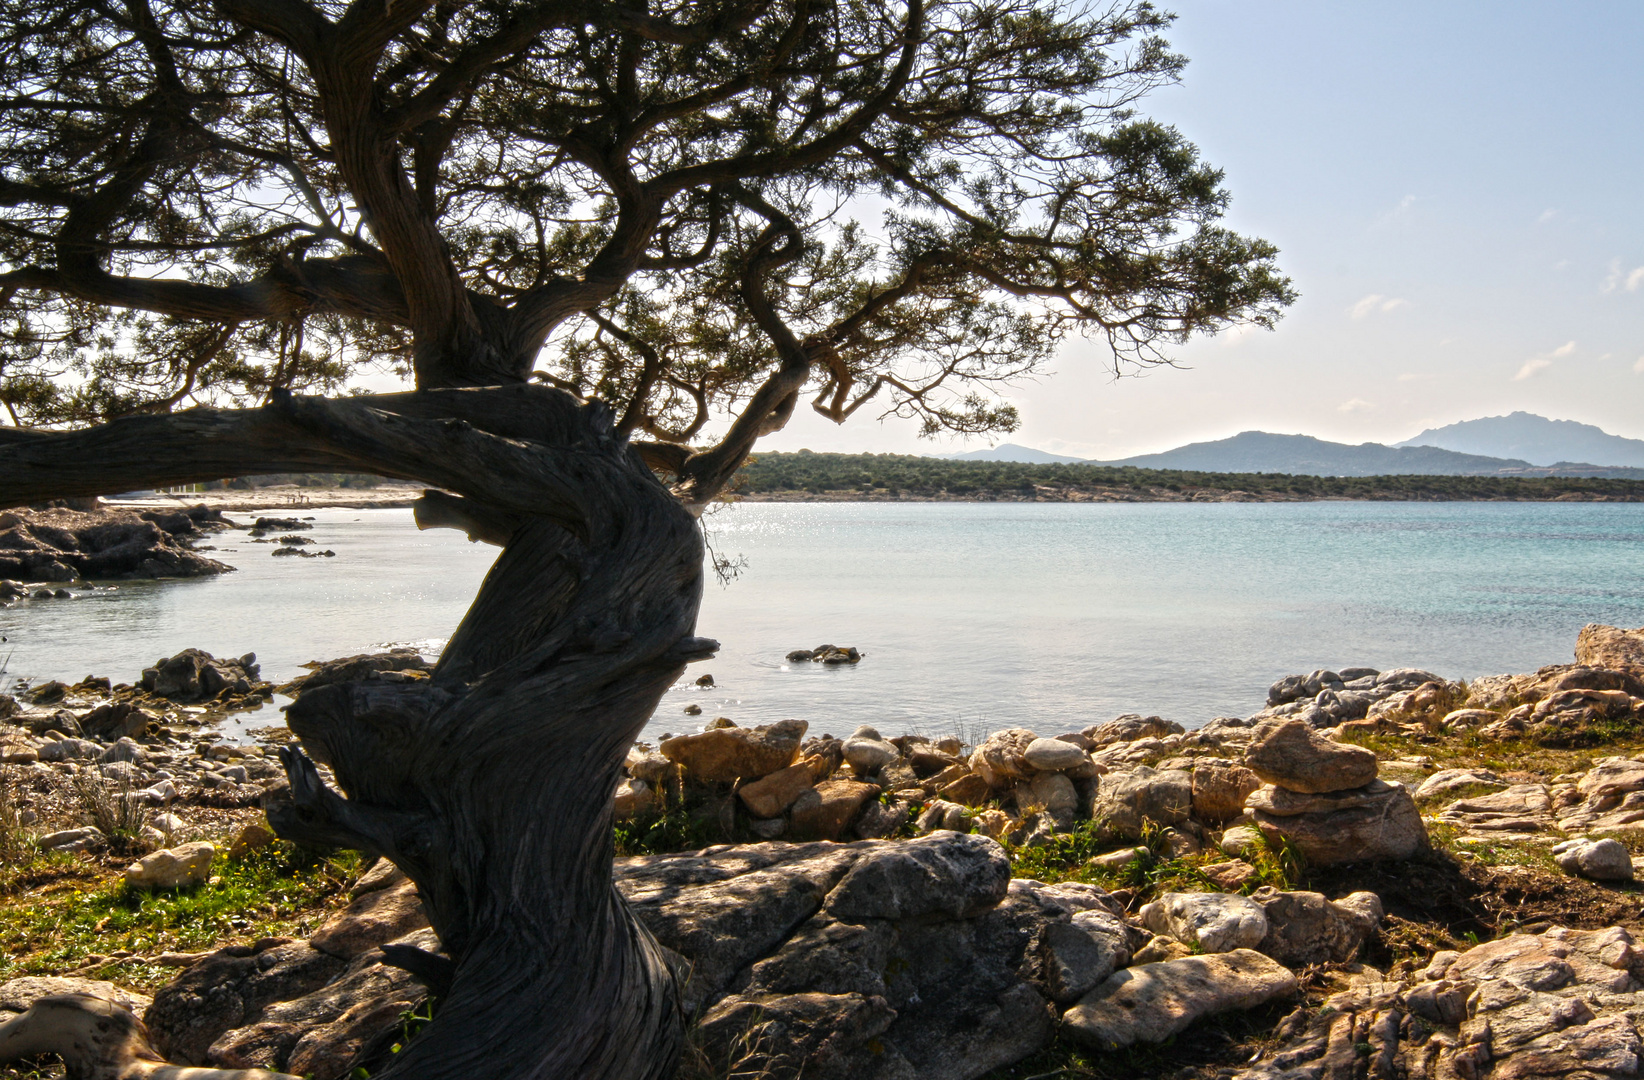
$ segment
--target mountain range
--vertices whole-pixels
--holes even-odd
[[[1041,464],[1061,462],[1209,472],[1236,472],[1347,476],[1392,475],[1450,475],[1605,476],[1619,478],[1644,478],[1644,441],[1612,435],[1595,426],[1516,412],[1508,416],[1483,418],[1430,429],[1397,445],[1336,443],[1307,436],[1248,431],[1225,439],[1190,444],[1159,453],[1106,461],[1068,457],[1008,443],[993,448],[940,456],[951,459],[1008,461]]]

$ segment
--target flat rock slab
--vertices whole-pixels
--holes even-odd
[[[1555,826],[1551,813],[1551,801],[1547,787],[1540,784],[1516,784],[1496,793],[1458,800],[1445,807],[1437,819],[1469,832],[1525,834],[1547,831]]]
[[[1243,763],[1262,780],[1290,791],[1305,793],[1324,793],[1360,788],[1376,779],[1379,761],[1373,752],[1361,747],[1333,742],[1320,736],[1304,720],[1291,720],[1278,725],[1250,746]]]
[[[1188,957],[1119,970],[1079,1001],[1063,1018],[1063,1031],[1079,1043],[1097,1049],[1125,1048],[1140,1042],[1159,1043],[1183,1031],[1202,1018],[1224,1012],[1249,1009],[1299,992],[1297,977],[1279,963],[1253,950],[1239,949],[1224,954]]]
[[[1281,1040],[1235,1080],[1288,1080],[1360,1077],[1474,1077],[1480,1080],[1589,1080],[1639,1076],[1644,1047],[1634,1022],[1644,960],[1630,934],[1622,927],[1580,932],[1556,927],[1540,935],[1513,935],[1480,945],[1465,953],[1441,952],[1412,980],[1363,985],[1327,998],[1324,1008],[1299,1011],[1281,1026]]]

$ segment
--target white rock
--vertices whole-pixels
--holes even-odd
[[[210,875],[210,869],[216,853],[215,847],[207,841],[196,841],[173,848],[154,852],[128,867],[125,872],[126,883],[137,888],[174,888],[206,882]]]
[[[166,805],[178,798],[178,792],[174,783],[169,779],[165,779],[136,794],[139,798],[152,805]],[[173,815],[161,815],[169,817]]]
[[[1075,744],[1055,739],[1037,738],[1027,745],[1023,755],[1028,764],[1042,771],[1058,772],[1070,769],[1078,769],[1087,765],[1091,761],[1085,751]]]
[[[1268,922],[1263,907],[1246,897],[1222,893],[1165,893],[1156,900],[1143,906],[1139,914],[1143,926],[1157,934],[1168,935],[1185,942],[1196,942],[1205,953],[1223,953],[1238,949],[1255,948],[1267,934]]]
[[[1600,881],[1628,881],[1633,879],[1633,866],[1629,851],[1620,841],[1610,838],[1598,839],[1576,838],[1557,843],[1552,849],[1556,863],[1567,873]]]
[[[116,762],[127,762],[138,764],[146,760],[146,752],[129,737],[121,737],[118,741],[102,752],[99,757],[99,761],[105,764]]]
[[[169,813],[161,813],[152,818],[150,824],[163,833],[172,834],[182,830],[185,826],[185,822],[175,814]]]
[[[1110,868],[1125,865],[1146,854],[1148,849],[1144,847],[1129,847],[1094,857],[1089,861],[1095,865]]]
[[[862,725],[843,744],[843,756],[858,776],[872,775],[898,759],[900,755],[895,745],[881,738],[879,732],[870,726]]]
[[[1260,832],[1250,826],[1241,825],[1228,828],[1223,833],[1218,846],[1224,853],[1236,857],[1242,857],[1258,850],[1261,840]]]
[[[51,851],[56,850],[83,851],[101,841],[103,836],[100,830],[91,826],[81,828],[59,831],[41,836],[36,843],[43,850]]]
[[[1116,971],[1063,1015],[1063,1032],[1083,1045],[1102,1050],[1125,1047],[1140,1042],[1159,1043],[1185,1030],[1205,1016],[1228,1011],[1250,1009],[1271,1000],[1295,994],[1299,986],[1295,976],[1283,966],[1255,951],[1243,950],[1212,956],[1193,956],[1157,963],[1149,963]]]

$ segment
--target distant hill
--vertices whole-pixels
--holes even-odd
[[[1059,455],[1011,443],[1005,443],[998,446],[959,453],[930,455],[944,460],[1009,462],[1031,464],[1083,463],[1088,459]]]
[[[1593,425],[1566,420],[1553,420],[1518,410],[1506,416],[1488,417],[1426,430],[1418,436],[1395,445],[1399,447],[1437,447],[1466,454],[1519,459],[1540,466],[1577,462],[1606,466],[1644,468],[1644,441],[1610,434]]]
[[[1592,464],[1577,457],[1558,456],[1551,461],[1483,455],[1430,445],[1341,444],[1307,436],[1249,431],[1221,440],[1189,444],[1168,451],[1110,461],[1071,458],[1012,444],[960,454],[935,455],[946,460],[1044,465],[1067,464],[1226,473],[1258,473],[1350,477],[1415,475],[1644,478],[1644,466]],[[1622,443],[1634,442],[1601,433],[1606,438]]]

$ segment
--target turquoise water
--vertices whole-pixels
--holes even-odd
[[[1453,678],[1522,670],[1569,660],[1576,632],[1588,621],[1644,626],[1644,504],[1330,503],[1281,504],[740,504],[707,519],[713,547],[748,564],[728,588],[710,584],[698,630],[725,646],[716,660],[695,666],[661,704],[649,734],[686,731],[718,714],[749,724],[795,716],[836,735],[870,722],[888,733],[1025,726],[1048,732],[1075,729],[1126,711],[1157,713],[1190,725],[1259,709],[1268,683],[1282,675],[1323,666],[1421,666]],[[12,675],[77,679],[89,673],[129,680],[145,665],[189,645],[226,655],[257,651],[270,678],[294,674],[302,662],[401,642],[437,649],[466,606],[495,552],[448,531],[418,533],[405,510],[314,511],[316,546],[336,550],[336,559],[274,559],[236,532],[214,540],[237,573],[206,581],[127,585],[70,602],[29,602],[0,612]],[[825,642],[858,646],[868,657],[851,669],[785,664],[784,653]],[[711,671],[718,685],[702,691],[688,680]],[[688,702],[704,708],[700,719],[681,713]]]

